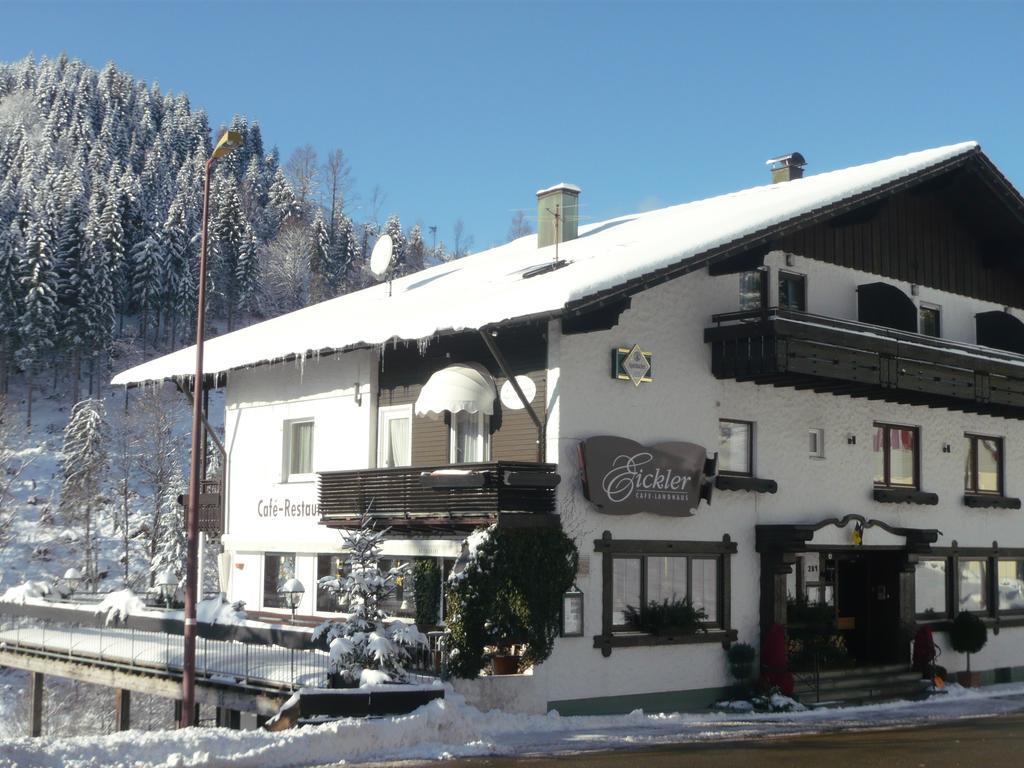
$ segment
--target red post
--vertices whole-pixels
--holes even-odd
[[[206,162],[205,173],[198,285],[196,329],[196,364],[193,388],[193,410],[188,497],[186,509],[186,582],[184,606],[184,639],[181,714],[179,724],[182,728],[194,725],[195,705],[195,652],[197,629],[196,615],[198,584],[198,513],[202,452],[202,400],[200,396],[203,385],[203,349],[205,333],[206,289],[206,272],[208,228],[209,187],[213,157]]]

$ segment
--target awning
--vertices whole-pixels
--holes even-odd
[[[449,366],[433,374],[423,388],[415,404],[415,414],[440,416],[445,411],[456,412],[463,411],[492,415],[497,394],[493,379],[486,369],[476,363],[463,363]]]

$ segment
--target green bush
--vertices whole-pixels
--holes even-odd
[[[967,655],[967,671],[970,672],[970,654],[980,652],[987,642],[987,628],[981,618],[974,613],[966,612],[960,612],[953,621],[949,631],[950,644],[954,650]]]
[[[492,529],[462,572],[450,578],[446,591],[448,607],[446,642],[449,650],[448,673],[456,677],[475,678],[485,665],[487,647],[495,647],[505,652],[513,645],[524,646],[522,664],[538,664],[549,657],[561,625],[562,596],[573,586],[578,562],[578,553],[571,539],[559,528]]]
[[[440,623],[441,593],[441,568],[439,560],[435,558],[420,558],[415,561],[413,568],[413,587],[416,610],[415,618],[417,625],[422,628],[435,626]]]
[[[756,651],[753,646],[746,643],[732,643],[727,652],[727,657],[730,664],[751,664],[754,660],[756,656]]]
[[[659,603],[651,600],[643,611],[628,605],[624,611],[626,622],[637,629],[657,635],[674,634],[694,634],[699,631],[706,631],[704,624],[708,619],[705,609],[696,607],[687,599],[670,601],[666,599]]]

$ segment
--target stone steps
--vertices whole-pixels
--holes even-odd
[[[922,680],[919,674],[902,665],[879,665],[839,670],[829,670],[821,673],[816,691],[812,674],[796,674],[795,697],[807,706],[843,706],[906,699],[916,699],[926,697],[930,689],[928,681]]]

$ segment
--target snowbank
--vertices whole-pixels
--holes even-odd
[[[99,615],[105,615],[105,621],[107,625],[114,624],[124,621],[130,616],[146,613],[148,609],[143,601],[129,589],[125,589],[108,593],[93,611]]]
[[[36,599],[42,599],[51,593],[51,588],[49,584],[41,581],[27,581],[16,586],[8,588],[0,597],[0,602],[12,602],[25,604],[27,600]]]
[[[764,714],[648,715],[638,711],[623,716],[573,717],[510,714],[495,710],[485,714],[471,707],[449,689],[444,700],[435,700],[407,716],[373,719],[347,719],[323,725],[274,733],[263,731],[242,732],[212,729],[154,732],[127,732],[95,737],[45,739],[16,738],[0,743],[0,767],[33,765],[42,768],[105,766],[112,768],[143,768],[147,766],[237,766],[279,768],[339,763],[342,757],[347,764],[401,760],[427,760],[465,756],[550,753],[622,747],[644,747],[658,744],[801,734],[862,728],[891,728],[975,716],[1024,711],[1024,684],[1015,684],[968,690],[954,688],[949,695],[922,702],[901,702],[846,709]]]

